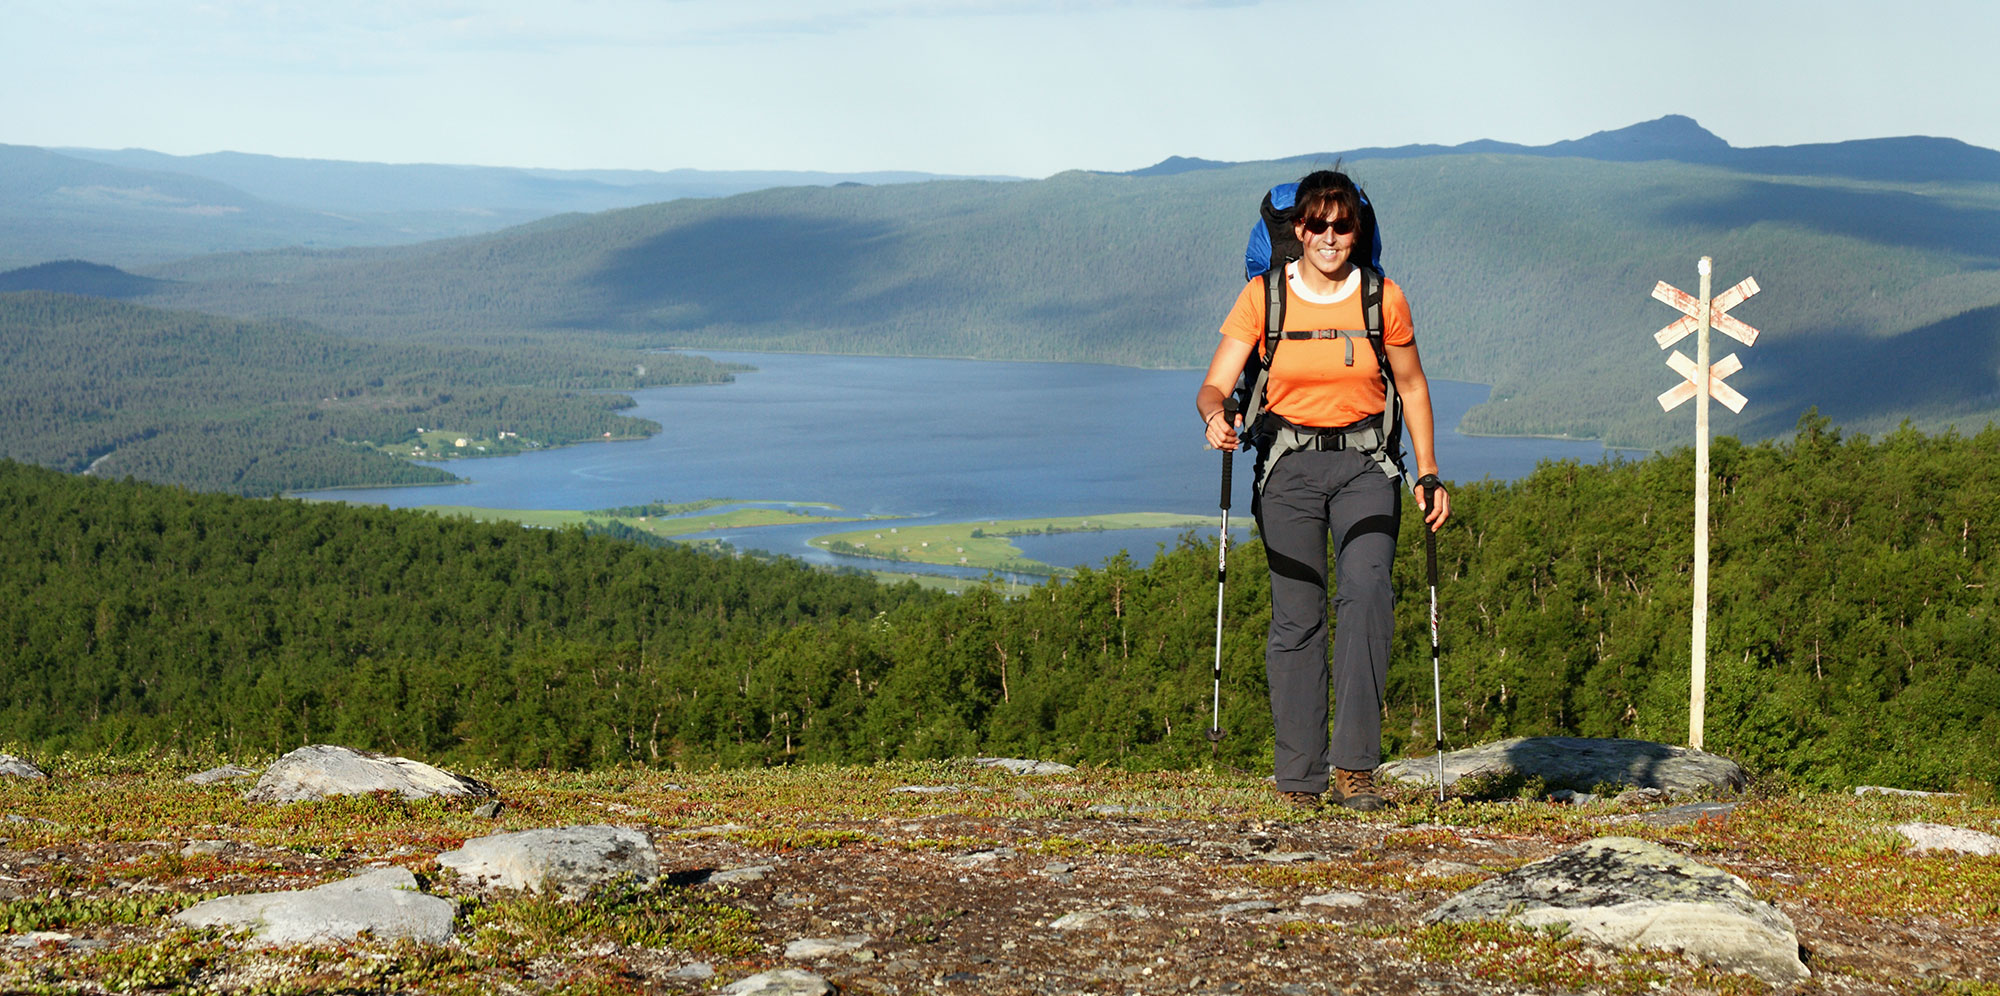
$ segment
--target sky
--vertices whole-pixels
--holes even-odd
[[[148,149],[182,155],[226,150],[305,158],[557,168],[871,170],[1041,177],[1068,169],[1131,170],[1177,155],[1242,162],[1363,147],[1492,139],[1538,145],[1683,113],[1737,147],[1930,134],[2000,149],[1999,2],[1912,0],[1889,7],[1849,0],[1709,2],[1390,0],[456,0],[0,0],[0,144]]]

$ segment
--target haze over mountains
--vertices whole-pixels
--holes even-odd
[[[1882,139],[1809,146],[1739,150],[1680,116],[1535,148],[1493,142],[1360,150],[1249,164],[1176,159],[1125,174],[1071,172],[1036,181],[945,180],[860,186],[790,186],[552,217],[485,235],[391,247],[237,252],[133,268],[156,283],[135,301],[242,317],[299,319],[361,338],[458,340],[501,334],[554,344],[581,336],[595,343],[1106,362],[1179,368],[1203,365],[1241,276],[1242,241],[1264,188],[1340,158],[1367,188],[1384,221],[1387,271],[1410,291],[1430,372],[1495,385],[1494,399],[1466,417],[1467,431],[1595,436],[1622,445],[1669,446],[1689,436],[1685,414],[1662,415],[1652,397],[1676,382],[1650,335],[1677,315],[1648,296],[1658,279],[1695,290],[1694,259],[1715,257],[1718,289],[1753,275],[1765,290],[1734,313],[1766,334],[1752,350],[1719,339],[1717,357],[1738,350],[1746,368],[1730,380],[1752,400],[1743,416],[1718,415],[1717,431],[1753,439],[1785,434],[1811,405],[1853,430],[1880,431],[1904,420],[1974,429],[2000,414],[2000,152],[1935,138]],[[420,212],[426,197],[450,194],[449,167],[387,167],[196,156],[210,172],[174,194],[225,203],[216,175],[269,168],[260,183],[296,184],[295,203],[365,202],[382,211]],[[487,178],[528,212],[539,188],[515,172]],[[595,177],[543,202],[603,195],[616,178]],[[109,222],[86,235],[140,241]],[[239,213],[175,216],[190,231],[202,217],[244,220]],[[179,159],[116,153],[131,166]],[[133,217],[170,210],[125,204]],[[406,176],[397,194],[377,188]]]

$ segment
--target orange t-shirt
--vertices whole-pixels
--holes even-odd
[[[1277,350],[1265,391],[1264,403],[1269,410],[1299,426],[1342,427],[1382,412],[1387,398],[1374,351],[1364,338],[1284,339]],[[1287,299],[1284,318],[1285,331],[1328,330],[1365,330],[1359,272],[1329,298],[1318,298],[1303,290],[1294,275],[1297,263],[1287,267]],[[1252,345],[1262,353],[1266,316],[1266,293],[1263,280],[1251,279],[1245,285],[1220,330],[1222,335]],[[1384,342],[1390,346],[1406,346],[1415,343],[1409,302],[1395,282],[1383,279]],[[1353,344],[1353,365],[1346,364],[1347,345]]]

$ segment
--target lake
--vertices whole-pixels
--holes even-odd
[[[728,384],[659,388],[633,392],[632,415],[657,421],[664,430],[647,440],[581,445],[512,456],[433,463],[470,480],[458,485],[312,492],[302,496],[401,507],[448,504],[513,509],[586,509],[709,498],[831,502],[851,514],[892,515],[935,523],[1140,511],[1218,515],[1221,454],[1205,449],[1192,401],[1201,373],[1095,365],[701,351],[703,355],[758,367]],[[1600,461],[1607,451],[1597,442],[1549,439],[1468,437],[1446,430],[1437,439],[1442,476],[1448,481],[1511,480],[1527,475],[1542,460]],[[1178,534],[1170,529],[1028,537],[1016,542],[1031,558],[1064,566],[1094,565],[1125,548],[1142,564]],[[740,548],[763,550],[817,562],[881,568],[884,563],[841,557],[806,546],[810,537],[848,527],[806,523],[711,534]],[[1432,380],[1438,424],[1449,427],[1489,394],[1486,385]],[[1251,457],[1236,457],[1231,532],[1247,535]]]

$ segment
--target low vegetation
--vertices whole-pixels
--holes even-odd
[[[1074,572],[1033,560],[1011,542],[1013,537],[1143,529],[1192,529],[1207,524],[1207,519],[1170,513],[1114,513],[1105,515],[894,526],[833,534],[812,539],[812,544],[829,552],[861,558],[943,565],[1047,576],[1070,576]]]

